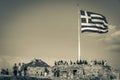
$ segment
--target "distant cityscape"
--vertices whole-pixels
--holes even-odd
[[[0,80],[1,80],[5,77],[29,77],[36,78],[41,80],[42,79],[59,80],[120,80],[120,72],[118,70],[114,69],[109,65],[108,65],[106,60],[96,61],[98,60],[93,60],[90,62],[89,62],[86,60],[81,60],[74,62],[70,60],[69,62],[67,61],[59,60],[61,61],[56,61],[54,62],[54,66],[50,66],[45,62],[40,59],[35,59],[33,60],[28,63],[15,63],[12,68],[12,72],[8,71],[10,70],[8,69],[1,68],[0,71]]]

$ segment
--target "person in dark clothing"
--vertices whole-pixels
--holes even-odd
[[[104,60],[102,60],[102,66],[104,66]]]
[[[94,61],[94,65],[97,65],[97,61],[95,59]]]
[[[9,71],[7,67],[6,71],[6,75],[9,75]]]
[[[16,63],[15,63],[13,67],[13,72],[14,76],[17,76],[18,67]]]
[[[56,77],[59,77],[60,76],[60,72],[59,68],[56,72]]]
[[[25,77],[27,74],[27,65],[23,63],[23,67],[24,75]]]
[[[80,65],[83,64],[81,59],[80,61]]]
[[[5,75],[6,74],[6,70],[4,69],[2,69],[1,72],[2,75]]]
[[[45,67],[44,72],[47,72],[45,73],[49,74],[49,69],[48,71],[47,67]]]

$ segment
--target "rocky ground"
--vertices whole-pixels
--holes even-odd
[[[26,77],[18,76],[14,77],[16,76],[0,76],[0,80],[52,80],[47,78],[46,79],[44,78],[45,79],[31,77]]]

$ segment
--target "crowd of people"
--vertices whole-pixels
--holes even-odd
[[[24,63],[20,64],[22,63],[18,63],[18,65],[15,63],[12,69],[12,72],[14,76],[26,76],[27,74],[27,67]],[[0,75],[10,75],[11,74],[8,68],[4,69],[5,68],[1,68],[0,71]]]
[[[94,60],[89,63],[88,62],[87,60],[78,60],[75,62],[74,62],[70,60],[69,62],[61,60],[57,61],[56,60],[54,64],[55,66],[58,65],[100,65],[107,66],[107,64],[106,60],[98,60],[100,61]]]
[[[13,72],[14,76],[19,76],[17,75],[22,76],[26,76],[27,74],[27,65],[23,63],[21,64],[20,62],[17,66],[16,62],[13,67]]]
[[[1,75],[9,75],[9,71],[8,68],[6,69],[1,69],[0,72]]]
[[[86,65],[90,66],[94,65],[107,66],[107,64],[106,60],[102,60],[96,61],[98,60],[93,60],[89,62],[86,60],[78,60],[74,62],[70,60],[69,62],[67,61],[61,60],[59,61],[55,61],[54,65],[57,66],[61,65],[66,66],[74,65],[72,66],[77,65]],[[16,64],[16,62],[13,66],[12,71],[13,75],[16,76],[25,76],[29,75],[28,72],[30,72],[29,66],[28,66],[24,63],[20,63]],[[2,69],[1,68],[0,73],[4,75],[9,75],[9,70],[7,69]],[[56,78],[57,75],[57,78],[60,74],[59,75],[60,71],[59,69],[55,69],[53,70],[53,74]],[[48,74],[49,72],[47,68],[46,68],[43,70],[45,71],[43,72]],[[37,75],[40,73],[37,71],[36,74]],[[41,75],[42,77],[42,72]],[[33,70],[35,70],[34,68]]]
[[[106,61],[107,60],[93,60],[89,62],[86,60],[79,60],[78,62],[78,60],[74,62],[72,61],[68,61],[58,60],[60,61],[55,61],[54,66],[55,64],[53,72],[54,73],[54,77],[61,77],[61,74],[63,74],[62,77],[62,79],[65,74],[65,78],[64,76],[65,79],[67,75],[67,79],[68,77],[73,78],[70,76],[73,76],[75,74],[74,78],[75,77],[82,78],[88,80],[102,80],[104,79],[102,78],[107,78],[103,80],[105,80],[108,79],[112,80],[117,78],[118,76],[116,74],[112,73],[112,69],[111,66],[108,65]],[[70,65],[75,66],[77,67],[72,67],[73,68],[75,69],[70,69],[71,67],[63,67],[66,66],[72,66]],[[77,66],[80,65],[81,67]],[[79,67],[79,69],[77,68]]]

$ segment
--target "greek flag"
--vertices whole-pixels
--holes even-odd
[[[89,32],[102,33],[107,33],[108,31],[108,24],[106,19],[105,16],[104,16],[100,14],[86,11],[80,10],[81,18],[81,32]]]

